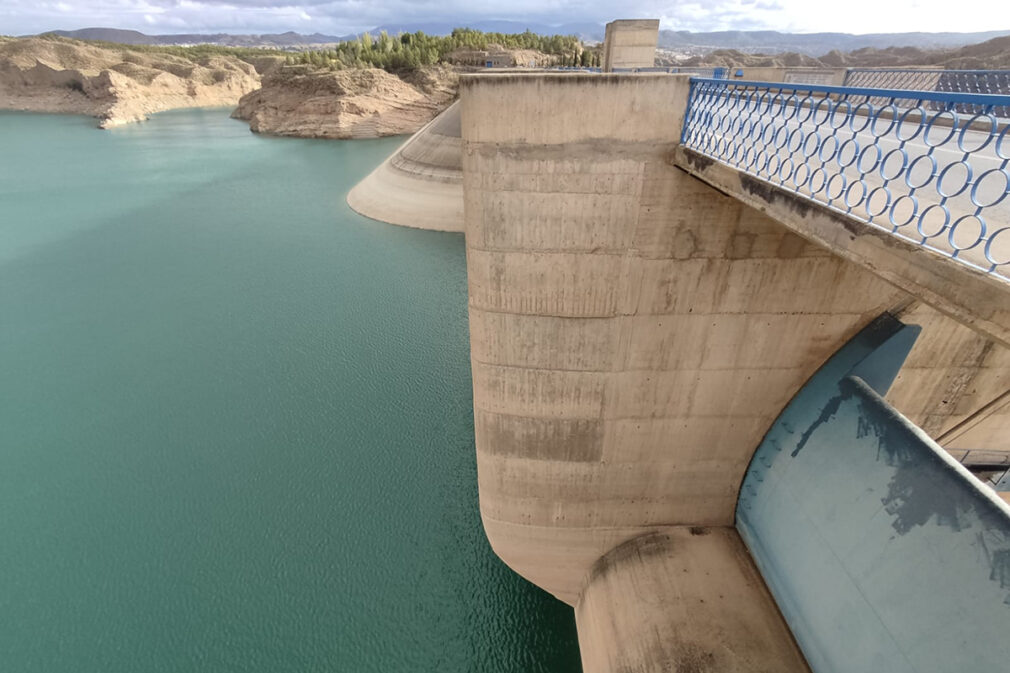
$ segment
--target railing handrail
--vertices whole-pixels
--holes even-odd
[[[693,84],[712,84],[727,87],[748,87],[834,94],[861,95],[877,98],[913,99],[946,103],[960,103],[984,106],[1010,106],[1010,95],[988,94],[971,94],[960,92],[945,92],[910,89],[888,89],[797,83],[789,83],[743,80],[731,80],[693,77],[689,80]]]
[[[893,73],[938,73],[975,74],[985,75],[996,74],[1010,74],[1010,70],[1004,69],[946,69],[941,67],[933,68],[898,68],[876,67],[852,67],[846,68],[846,72],[870,72]]]
[[[683,145],[787,191],[990,274],[1010,283],[1010,224],[1006,207],[1010,204],[1010,128],[1005,111],[1010,105],[1010,95],[790,83],[692,78],[682,133]]]

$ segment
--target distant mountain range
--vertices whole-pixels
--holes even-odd
[[[774,31],[733,31],[699,32],[661,30],[658,45],[665,49],[699,52],[730,48],[747,53],[769,53],[796,52],[817,57],[833,50],[845,52],[867,47],[879,48],[912,46],[924,49],[959,47],[1010,34],[1010,30],[964,33],[885,33],[858,35],[843,33],[815,33],[797,34]],[[106,28],[87,28],[79,30],[51,32],[71,38],[143,45],[176,45],[209,44],[244,47],[269,47],[291,49],[354,39],[356,35],[335,36],[319,34],[305,35],[293,32],[258,35],[202,34],[147,35],[137,31]],[[487,32],[517,33],[529,30],[541,34],[575,35],[586,41],[603,41],[604,26],[592,23],[575,23],[552,25],[501,20],[497,21],[404,23],[379,26],[367,32],[377,35],[384,30],[392,35],[420,30],[433,35],[445,35],[460,24]]]
[[[354,36],[330,36],[317,33],[308,35],[291,32],[259,35],[249,34],[184,34],[148,35],[137,31],[108,28],[86,28],[72,31],[59,30],[49,31],[54,34],[75,39],[94,40],[134,45],[177,45],[210,44],[224,46],[255,47],[266,46],[282,48],[316,44],[334,43],[347,39],[353,39]]]
[[[508,34],[521,33],[527,30],[542,35],[574,35],[585,41],[603,41],[605,30],[603,25],[589,22],[554,25],[506,20],[485,20],[473,22],[439,22],[386,24],[368,31],[374,35],[384,30],[391,35],[401,32],[415,32],[419,30],[432,35],[448,35],[455,27],[466,27],[488,32],[496,32]]]
[[[834,50],[845,52],[868,47],[883,49],[889,47],[916,47],[922,49],[952,48],[978,43],[1010,34],[1010,30],[992,31],[969,33],[925,33],[921,32],[865,34],[831,33],[784,33],[776,31],[733,31],[699,32],[660,30],[659,46],[668,49],[733,49],[747,53],[773,53],[794,52],[815,56],[823,55]]]
[[[92,40],[138,45],[177,45],[210,44],[226,46],[253,47],[257,46],[285,48],[332,43],[355,39],[359,34],[336,36],[317,33],[306,35],[293,32],[274,34],[184,34],[148,35],[138,31],[96,27],[70,31],[56,30],[51,33],[75,39]],[[603,41],[604,26],[592,23],[575,23],[553,26],[544,24],[499,20],[466,23],[436,22],[389,24],[375,27],[367,32],[377,37],[383,30],[392,35],[402,32],[422,31],[431,35],[448,35],[455,27],[469,27],[486,32],[519,33],[529,30],[544,35],[575,35],[585,41]]]

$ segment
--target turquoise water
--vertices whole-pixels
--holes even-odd
[[[580,670],[571,610],[513,575],[490,551],[479,523],[473,443],[463,237],[388,226],[357,216],[343,203],[346,191],[392,150],[400,140],[332,142],[257,137],[221,110],[164,112],[147,123],[104,132],[82,117],[0,113],[0,670],[21,673],[404,671],[561,673]]]

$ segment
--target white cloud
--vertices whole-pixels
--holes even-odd
[[[5,16],[0,32],[19,34],[94,26],[141,29],[147,32],[279,32],[290,30],[344,34],[392,22],[444,21],[464,23],[484,19],[511,19],[545,24],[605,22],[614,18],[659,17],[664,28],[687,30],[768,29],[801,32],[826,31],[855,32],[958,31],[1010,29],[1010,16],[999,26],[992,19],[1003,15],[995,1],[989,9],[975,2],[971,11],[951,11],[949,0],[848,0],[843,3],[827,4],[801,0],[626,0],[617,10],[611,2],[567,0],[514,0],[508,4],[483,0],[227,0],[69,0],[30,2],[23,0],[0,0],[0,16]]]

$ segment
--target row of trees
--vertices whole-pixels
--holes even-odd
[[[580,54],[572,59],[570,63],[563,58],[559,64],[563,66],[586,67],[600,67],[602,64],[602,53],[598,50],[583,50]]]
[[[450,35],[442,37],[427,35],[420,31],[391,37],[384,30],[376,39],[367,33],[354,40],[341,43],[331,49],[309,51],[287,55],[287,64],[308,64],[316,67],[334,69],[361,67],[374,67],[392,71],[411,70],[421,66],[444,62],[449,54],[458,49],[486,50],[493,44],[509,49],[529,49],[556,56],[560,65],[591,65],[600,58],[598,53],[585,50],[576,36],[542,36],[529,31],[517,34],[488,33],[466,28],[456,28]]]
[[[284,56],[288,65],[304,64],[336,71],[345,68],[380,68],[392,72],[408,71],[449,61],[448,55],[459,50],[487,51],[494,44],[508,50],[534,50],[553,58],[554,65],[584,67],[600,66],[599,49],[587,50],[576,35],[539,35],[529,30],[517,33],[485,32],[471,28],[454,28],[450,34],[444,36],[428,35],[421,31],[402,33],[393,37],[383,30],[377,38],[366,32],[357,38],[338,43],[331,49],[292,53],[261,47],[240,47],[215,44],[197,44],[190,46],[176,46],[164,44],[121,44],[96,40],[75,40],[52,33],[41,35],[47,39],[73,41],[84,41],[124,52],[171,55],[199,63],[213,56],[229,56],[248,61],[260,58]]]
[[[307,64],[315,67],[333,69],[374,67],[393,72],[414,70],[419,67],[448,61],[449,54],[460,49],[483,51],[494,45],[507,49],[522,49],[535,50],[553,57],[556,65],[590,67],[600,65],[601,55],[599,49],[585,49],[578,37],[561,35],[543,36],[530,31],[514,34],[481,31],[467,28],[456,28],[448,36],[431,36],[420,31],[390,36],[384,30],[377,38],[367,33],[356,39],[340,43],[329,49],[286,53],[285,61],[289,64]],[[232,56],[249,61],[263,57],[278,57],[286,52],[271,48],[247,48],[205,44],[190,46],[146,45],[127,45],[97,41],[86,41],[97,46],[135,52],[173,55],[199,63],[215,55]],[[75,41],[53,34],[45,34],[46,39],[71,42]]]

